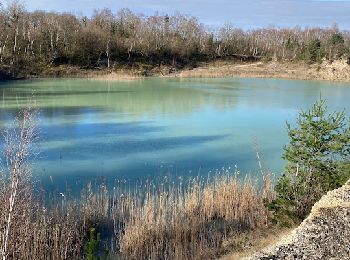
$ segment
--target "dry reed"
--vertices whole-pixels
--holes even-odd
[[[119,248],[123,256],[129,259],[200,259],[204,257],[208,257],[222,246],[223,240],[228,236],[236,236],[248,231],[266,226],[267,222],[268,212],[264,204],[266,200],[272,200],[272,189],[270,180],[268,176],[264,177],[264,182],[260,189],[255,182],[245,179],[240,182],[236,174],[225,174],[216,176],[209,182],[204,182],[197,179],[189,181],[185,188],[182,184],[172,185],[165,188],[164,185],[153,191],[149,190],[144,196],[124,195],[114,196],[114,209],[113,216],[115,223],[123,223],[119,241]],[[121,231],[117,227],[115,231]]]

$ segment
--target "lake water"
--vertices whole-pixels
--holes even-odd
[[[285,121],[294,122],[299,109],[308,109],[321,95],[327,99],[328,107],[333,110],[346,109],[349,116],[350,84],[309,81],[267,79],[242,79],[236,78],[214,79],[169,79],[149,78],[144,80],[128,81],[60,80],[40,80],[0,83],[0,126],[3,127],[10,122],[19,109],[34,101],[40,109],[39,123],[41,134],[39,145],[40,153],[34,161],[34,175],[44,182],[57,183],[61,184],[76,179],[85,179],[103,177],[109,180],[122,179],[154,178],[158,176],[207,176],[223,168],[236,168],[245,174],[256,175],[259,171],[254,144],[258,143],[263,166],[278,175],[283,171],[284,162],[281,158],[283,147],[288,141],[285,126]]]

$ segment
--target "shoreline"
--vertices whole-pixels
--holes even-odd
[[[232,77],[249,78],[260,78],[302,80],[314,80],[338,82],[350,82],[350,67],[345,60],[338,60],[332,62],[324,61],[320,64],[307,64],[303,62],[296,63],[292,62],[243,62],[221,61],[205,63],[200,63],[197,68],[173,71],[171,67],[163,66],[159,68],[155,68],[151,71],[146,72],[132,69],[128,70],[106,71],[90,71],[81,77],[96,80],[105,80],[109,81],[118,80],[138,80],[151,77],[166,78],[228,78]],[[80,77],[82,75],[76,75],[76,76]]]
[[[305,63],[279,62],[257,62],[245,64],[225,64],[219,63],[210,64],[196,68],[192,70],[184,70],[178,73],[175,77],[186,78],[209,78],[230,77],[253,78],[261,78],[301,80],[314,80],[340,82],[350,82],[350,66],[343,60],[339,60],[331,62],[324,61],[320,64],[312,64],[310,65]]]
[[[34,77],[29,77],[26,79],[65,78],[69,79],[77,78],[94,80],[117,81],[122,81],[139,80],[153,77],[158,78],[229,78],[233,77],[242,78],[256,78],[279,79],[302,80],[330,81],[333,82],[350,82],[350,65],[344,60],[336,60],[332,62],[326,60],[319,64],[307,64],[303,62],[261,62],[263,61],[251,62],[219,61],[204,63],[199,63],[196,68],[188,68],[176,70],[169,66],[165,66],[157,67],[147,71],[139,69],[129,68],[125,68],[113,70],[102,69],[96,70],[84,70],[76,67],[62,66],[52,68]],[[9,80],[17,80],[15,77]]]

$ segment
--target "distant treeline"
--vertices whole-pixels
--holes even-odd
[[[156,14],[152,16],[138,15],[125,8],[115,14],[109,9],[98,10],[90,17],[82,17],[67,13],[60,13],[40,11],[28,12],[23,5],[15,1],[0,9],[0,61],[1,67],[31,74],[39,73],[45,68],[64,64],[78,66],[82,68],[113,68],[120,65],[133,66],[153,66],[168,65],[177,68],[194,65],[199,61],[210,61],[215,59],[268,60],[285,60],[313,62],[319,62],[324,58],[330,60],[342,58],[348,59],[350,55],[350,31],[340,31],[336,26],[327,29],[317,28],[298,28],[284,29],[272,28],[244,30],[228,25],[223,26],[214,32],[203,25],[196,18],[177,14],[171,16]]]

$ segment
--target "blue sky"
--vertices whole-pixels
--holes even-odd
[[[157,10],[160,14],[172,14],[178,11],[181,13],[198,17],[200,21],[209,26],[215,27],[226,23],[230,23],[238,27],[242,27],[246,29],[274,25],[278,27],[292,27],[297,25],[306,26],[315,26],[328,27],[335,23],[337,23],[341,29],[346,29],[350,30],[350,0],[209,0],[122,0],[26,0],[26,5],[29,10],[39,9],[43,10],[66,11],[78,14],[90,15],[94,9],[101,9],[106,6],[115,12],[122,8],[128,8],[137,13],[142,13],[148,15],[154,14]]]

